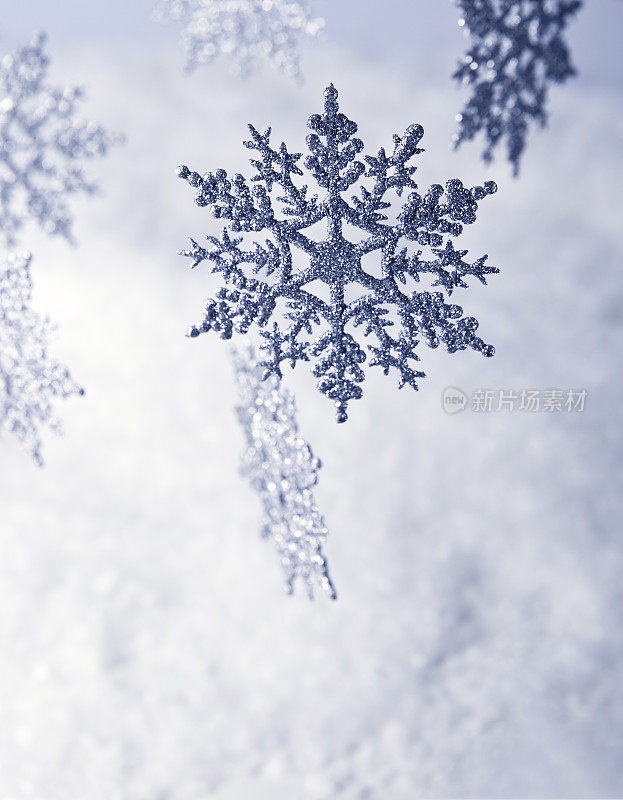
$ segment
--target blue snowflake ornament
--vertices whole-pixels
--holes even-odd
[[[47,82],[49,59],[44,50],[45,36],[39,33],[28,46],[18,48],[14,54],[4,56],[0,62],[0,240],[9,247],[15,244],[17,234],[27,219],[34,219],[49,234],[62,236],[71,241],[71,218],[67,201],[68,196],[79,193],[93,194],[98,187],[85,176],[82,166],[84,161],[106,154],[110,146],[123,140],[121,136],[108,134],[100,125],[79,119],[77,112],[83,93],[78,87],[56,87]]]
[[[454,140],[457,147],[483,133],[486,143],[482,158],[489,163],[498,144],[506,140],[508,159],[512,163],[514,175],[518,175],[520,158],[524,150],[529,126],[534,122],[543,127],[547,120],[546,106],[549,87],[551,83],[561,83],[575,74],[567,46],[562,35],[570,19],[582,5],[582,0],[455,0],[463,15],[458,24],[467,29],[471,39],[471,46],[452,77],[471,90],[463,110],[457,117],[459,128]]]
[[[328,532],[315,500],[313,491],[321,464],[299,432],[294,397],[274,375],[263,381],[263,369],[257,365],[254,349],[249,345],[234,354],[235,375],[240,399],[237,413],[245,435],[246,445],[241,464],[241,471],[261,498],[264,511],[263,537],[272,540],[277,550],[285,576],[285,591],[292,595],[297,578],[304,584],[310,599],[314,598],[314,588],[319,585],[331,599],[336,599],[337,595],[329,574],[328,565],[323,550]]]
[[[251,139],[244,144],[259,155],[250,162],[256,172],[250,182],[238,173],[230,178],[223,169],[202,176],[181,165],[177,174],[196,190],[195,203],[209,207],[213,216],[227,223],[220,236],[208,236],[206,248],[190,238],[190,249],[181,251],[196,266],[207,260],[226,284],[207,302],[203,322],[188,331],[191,338],[213,329],[224,339],[257,325],[263,338],[265,375],[281,375],[281,363],[312,362],[319,390],[336,404],[338,422],[346,421],[349,400],[361,398],[365,366],[379,366],[386,375],[395,369],[401,386],[416,388],[424,373],[416,369],[420,341],[434,349],[442,343],[450,353],[470,347],[490,357],[495,350],[476,335],[478,321],[464,316],[461,307],[445,301],[472,276],[486,284],[486,276],[499,270],[486,264],[487,255],[468,262],[466,250],[455,249],[453,241],[475,219],[479,201],[497,190],[493,182],[469,189],[456,179],[430,187],[424,195],[418,193],[410,160],[421,151],[422,126],[412,124],[402,136],[394,136],[393,151],[357,159],[365,145],[356,135],[357,125],[339,111],[337,91],[332,85],[326,90],[324,112],[309,119],[308,154],[301,167],[301,154],[288,152],[284,142],[275,150],[270,145],[270,129],[262,134],[250,125]],[[320,197],[296,180],[309,175],[321,190]],[[394,223],[388,217],[392,195],[402,198]],[[429,279],[430,289],[416,290],[422,279]],[[360,183],[359,193],[347,198],[347,193]]]
[[[31,307],[32,284],[30,273],[31,255],[10,253],[4,263],[0,262],[0,434],[4,430],[14,435],[31,454],[36,464],[42,465],[40,428],[44,426],[60,434],[63,426],[53,412],[53,401],[58,398],[84,394],[84,390],[73,380],[66,367],[51,358],[48,352],[48,342],[53,329],[49,319],[40,317]]]
[[[304,38],[317,39],[324,27],[324,20],[313,17],[307,3],[302,0],[162,0],[156,7],[155,15],[158,20],[172,19],[183,23],[182,44],[186,59],[186,69],[190,71],[203,64],[210,63],[220,56],[229,59],[232,73],[247,76],[259,68],[262,62],[267,61],[288,76],[300,82],[299,44]]]

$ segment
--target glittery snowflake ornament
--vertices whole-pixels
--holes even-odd
[[[306,3],[289,0],[163,0],[156,8],[155,17],[160,20],[173,19],[182,22],[185,27],[182,40],[186,58],[186,68],[191,71],[199,65],[212,62],[217,56],[224,56],[230,59],[232,73],[247,75],[255,71],[263,61],[267,60],[290,77],[300,81],[299,43],[302,38],[317,38],[325,25],[321,18],[313,18]]]
[[[550,83],[561,83],[575,74],[567,46],[562,35],[570,19],[582,5],[581,0],[456,0],[463,14],[459,24],[466,27],[471,39],[471,46],[453,77],[471,90],[462,113],[458,115],[459,129],[455,137],[456,147],[480,134],[484,134],[486,146],[482,156],[489,163],[497,146],[505,139],[509,159],[516,177],[530,124],[534,122],[543,127],[547,120],[546,105]]]
[[[314,500],[313,488],[317,481],[320,462],[313,454],[309,445],[299,434],[294,397],[275,376],[263,381],[263,369],[257,365],[253,349],[248,346],[239,352],[234,352],[234,366],[240,401],[237,412],[247,442],[240,469],[261,497],[264,510],[263,536],[272,540],[277,549],[286,578],[285,589],[291,595],[296,579],[302,579],[311,600],[314,595],[314,588],[319,585],[332,600],[337,596],[329,575],[327,563],[322,550],[328,532]]]
[[[45,426],[59,434],[62,430],[60,421],[53,414],[52,403],[55,398],[85,393],[83,389],[74,382],[66,368],[52,359],[46,350],[52,327],[48,319],[43,319],[30,308],[32,287],[30,273],[31,256],[12,253],[4,263],[0,262],[0,432],[4,430],[15,435],[25,448],[29,450],[37,464],[42,465],[40,428]]]
[[[455,249],[453,242],[467,224],[474,223],[479,201],[497,190],[493,181],[470,189],[454,178],[419,195],[409,160],[423,151],[418,146],[424,132],[420,125],[411,125],[403,136],[394,136],[394,151],[356,159],[365,146],[355,135],[358,126],[339,111],[337,90],[332,86],[326,90],[324,113],[311,116],[307,141],[310,152],[303,165],[323,193],[320,197],[295,181],[305,174],[300,166],[301,154],[291,154],[283,143],[275,151],[270,144],[270,129],[262,134],[250,125],[251,140],[244,144],[258,153],[251,183],[238,173],[230,178],[223,169],[201,175],[181,165],[177,173],[196,190],[195,203],[211,208],[213,216],[229,223],[219,236],[208,236],[207,248],[190,239],[190,249],[181,251],[196,266],[207,260],[226,285],[206,305],[203,323],[188,330],[191,338],[214,329],[225,339],[256,326],[260,328],[267,357],[262,363],[266,374],[281,376],[281,363],[312,362],[319,390],[336,405],[338,422],[346,421],[348,401],[362,397],[365,364],[380,367],[386,375],[395,369],[400,383],[418,389],[417,348],[422,339],[432,349],[442,343],[450,353],[471,348],[489,357],[495,349],[477,336],[478,321],[445,300],[473,277],[486,284],[486,276],[499,270],[486,264],[487,255],[467,262],[467,250]],[[392,193],[402,199],[393,223],[384,212],[392,208]],[[359,195],[344,196],[362,179]],[[419,292],[416,287],[426,279],[430,285]]]
[[[14,54],[4,56],[0,62],[0,239],[9,247],[14,245],[17,233],[27,219],[36,220],[47,233],[62,236],[71,241],[71,218],[67,201],[69,195],[80,193],[93,194],[97,188],[84,174],[82,166],[84,161],[104,155],[111,145],[121,141],[122,137],[109,134],[100,126],[76,117],[83,90],[75,87],[56,87],[49,84],[47,78],[49,59],[44,50],[45,36],[39,33],[28,46],[20,47]]]

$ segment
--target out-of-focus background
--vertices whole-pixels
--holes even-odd
[[[87,389],[86,397],[58,403],[67,434],[44,441],[45,468],[39,470],[9,437],[0,442],[0,800],[410,800],[415,797],[623,797],[622,408],[622,75],[620,61],[623,2],[588,0],[567,35],[579,76],[551,93],[549,128],[531,135],[518,181],[502,158],[486,168],[477,143],[452,153],[450,142],[463,94],[449,79],[467,44],[457,25],[459,10],[440,0],[316,0],[312,8],[326,18],[327,42],[304,50],[302,89],[269,69],[245,81],[230,76],[225,62],[184,76],[176,26],[153,23],[148,0],[0,2],[0,50],[7,53],[38,29],[48,31],[52,80],[82,82],[89,90],[84,114],[126,134],[128,143],[91,169],[104,189],[97,199],[78,203],[75,249],[30,230],[36,306],[60,326],[53,350]],[[204,268],[193,272],[175,250],[216,227],[173,171],[182,162],[199,171],[246,168],[246,122],[268,126],[294,150],[303,149],[307,116],[322,109],[322,90],[332,80],[371,153],[416,121],[426,128],[418,174],[420,187],[458,176],[471,185],[493,177],[500,191],[481,203],[478,221],[463,236],[473,255],[485,253],[503,272],[461,296],[463,308],[480,319],[483,337],[496,345],[496,357],[424,351],[421,391],[396,391],[394,380],[371,373],[346,425],[336,426],[331,408],[303,369],[285,379],[297,392],[301,431],[324,462],[316,495],[330,529],[327,551],[339,601],[282,595],[282,573],[270,544],[259,539],[260,502],[236,471],[243,440],[234,415],[235,392],[228,346],[213,335],[190,341],[183,336],[216,286]],[[448,385],[463,389],[587,389],[584,413],[443,413],[440,397]]]

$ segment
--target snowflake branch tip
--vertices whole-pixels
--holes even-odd
[[[261,332],[265,374],[281,376],[282,363],[310,362],[319,390],[335,405],[338,422],[347,420],[349,401],[361,398],[367,368],[379,366],[385,374],[397,373],[399,385],[416,388],[424,373],[416,369],[421,341],[433,349],[442,344],[451,353],[470,348],[490,357],[495,350],[476,335],[477,320],[464,316],[460,306],[446,302],[456,291],[468,288],[471,277],[483,284],[499,269],[488,264],[486,255],[472,259],[454,244],[465,226],[475,223],[480,202],[498,190],[493,180],[471,188],[454,178],[420,193],[413,177],[424,131],[421,125],[410,125],[402,135],[393,135],[393,150],[365,156],[363,141],[356,137],[358,125],[340,111],[337,89],[331,84],[325,91],[323,113],[309,117],[308,154],[290,153],[284,142],[276,150],[270,143],[270,128],[262,134],[250,125],[251,139],[244,144],[258,155],[251,159],[252,179],[220,169],[202,175],[182,165],[177,174],[195,190],[195,201],[224,224],[219,236],[208,236],[205,248],[192,239],[183,255],[191,259],[193,267],[208,261],[212,272],[219,275],[223,285],[206,304],[203,321],[189,330],[192,338],[213,329],[225,340],[256,327]],[[397,221],[388,222],[388,208]],[[310,180],[319,190],[311,192]]]

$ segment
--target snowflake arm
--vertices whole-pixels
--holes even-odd
[[[52,327],[48,319],[43,319],[31,309],[30,254],[22,256],[11,253],[5,262],[0,264],[0,433],[3,429],[14,435],[31,454],[36,464],[42,465],[40,428],[45,426],[58,433],[62,431],[61,423],[54,415],[52,403],[55,398],[84,394],[84,390],[72,379],[67,369],[49,356],[47,346]]]
[[[323,550],[328,530],[314,500],[313,490],[321,463],[314,456],[309,445],[299,434],[293,395],[283,387],[275,376],[263,381],[263,368],[257,365],[253,349],[249,347],[234,353],[234,366],[240,401],[237,412],[247,442],[240,469],[261,497],[264,510],[263,536],[273,541],[279,554],[286,580],[285,589],[290,595],[298,578],[304,583],[309,597],[313,600],[315,587],[319,585],[332,600],[337,598]]]
[[[458,24],[465,26],[471,37],[471,47],[453,75],[456,80],[471,90],[462,113],[458,115],[459,129],[455,137],[455,147],[473,139],[479,132],[484,134],[486,145],[483,155],[485,162],[490,162],[498,145],[506,139],[508,159],[513,165],[514,176],[518,175],[520,159],[525,147],[529,126],[533,121],[543,127],[548,119],[546,109],[549,84],[563,82],[575,74],[563,33],[570,19],[582,7],[582,0],[456,0],[463,16]]]
[[[250,125],[252,139],[245,144],[260,155],[250,161],[255,173],[249,182],[241,174],[229,179],[224,169],[202,176],[182,165],[177,173],[196,190],[195,202],[210,209],[214,217],[227,222],[237,239],[225,228],[220,238],[209,236],[207,248],[191,240],[191,248],[181,252],[192,259],[194,266],[207,260],[226,283],[207,304],[203,322],[189,330],[190,337],[215,329],[224,339],[257,325],[264,340],[266,375],[281,375],[281,363],[311,362],[321,392],[335,403],[338,421],[346,421],[348,402],[361,397],[366,364],[399,374],[399,385],[416,388],[424,373],[415,368],[420,359],[417,349],[422,340],[431,348],[443,344],[450,353],[470,347],[490,357],[494,349],[476,335],[477,320],[464,316],[461,307],[444,301],[457,290],[467,288],[470,276],[485,284],[487,276],[499,271],[486,263],[487,256],[467,261],[467,251],[456,249],[453,242],[476,217],[479,201],[497,190],[493,182],[467,189],[457,178],[432,187],[422,196],[418,192],[410,159],[424,151],[418,146],[424,133],[420,125],[411,125],[402,137],[396,135],[390,156],[382,148],[376,156],[359,157],[365,146],[356,136],[357,125],[340,112],[335,87],[326,89],[324,113],[309,118],[308,155],[301,164],[302,155],[289,153],[284,143],[277,150],[270,146],[270,129],[262,135]],[[387,212],[395,196],[401,200],[396,223],[390,224]],[[310,175],[321,191],[313,196],[300,179]],[[378,258],[378,270],[368,270],[365,259]],[[318,241],[318,223],[327,233]],[[242,247],[245,236],[253,244]],[[431,284],[417,291],[419,282]],[[349,229],[358,232],[355,242]]]
[[[45,38],[41,33],[29,45],[20,48],[12,55],[5,56],[0,63],[0,237],[7,246],[13,246],[25,220],[34,219],[49,234],[62,236],[72,242],[71,219],[67,196],[80,193],[93,194],[98,188],[83,172],[83,162],[106,154],[110,146],[121,141],[122,137],[107,133],[101,126],[75,118],[82,95],[81,89],[74,87],[61,88],[50,85],[47,80],[49,59],[44,50]]]
[[[200,65],[210,63],[220,55],[230,59],[232,73],[247,76],[256,70],[262,62],[267,60],[286,75],[300,83],[299,42],[305,38],[316,39],[321,33],[325,22],[320,18],[313,18],[306,2],[291,0],[184,0],[163,0],[156,7],[155,15],[157,20],[171,19],[183,23],[182,45],[186,58],[186,68],[189,72]]]

